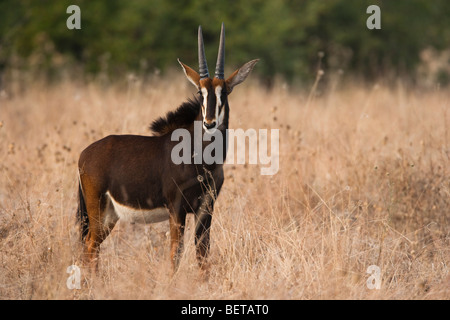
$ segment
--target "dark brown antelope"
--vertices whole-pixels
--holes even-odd
[[[127,220],[131,222],[151,223],[169,220],[170,230],[172,268],[176,271],[182,250],[186,213],[195,214],[195,236],[196,254],[199,264],[203,268],[210,248],[210,228],[214,204],[224,182],[223,163],[185,163],[175,164],[171,157],[173,147],[178,143],[171,138],[174,130],[182,128],[191,133],[191,146],[199,142],[203,151],[211,142],[202,138],[204,133],[219,130],[223,138],[223,161],[226,156],[226,131],[228,127],[229,110],[228,97],[234,87],[244,81],[258,60],[253,60],[245,64],[225,80],[224,76],[225,40],[224,27],[222,23],[218,56],[214,78],[210,78],[206,61],[201,26],[198,31],[199,73],[178,60],[187,78],[198,90],[198,96],[184,103],[175,111],[154,121],[151,126],[154,136],[122,135],[110,135],[88,146],[81,154],[79,160],[79,205],[77,214],[81,227],[81,237],[84,247],[84,255],[96,268],[100,245],[112,230],[119,219]],[[197,138],[194,134],[194,123],[201,120],[202,135]]]

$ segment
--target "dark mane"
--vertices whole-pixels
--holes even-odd
[[[201,103],[198,96],[193,98],[194,99],[189,99],[185,102],[180,105],[175,111],[169,111],[165,117],[161,117],[153,121],[150,128],[154,135],[159,136],[172,132],[176,129],[185,127],[193,123],[195,119],[198,115],[200,111],[200,107]]]

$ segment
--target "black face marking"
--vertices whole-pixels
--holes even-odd
[[[213,89],[212,88],[208,90],[207,104],[205,117],[205,121],[215,121],[216,119],[216,107],[217,101],[215,93]]]

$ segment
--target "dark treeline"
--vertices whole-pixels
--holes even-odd
[[[260,58],[261,62],[255,70],[262,79],[272,79],[275,74],[289,80],[313,80],[319,63],[318,53],[323,52],[322,66],[326,73],[339,72],[370,80],[387,75],[416,77],[424,50],[443,51],[449,48],[450,30],[450,1],[446,0],[273,0],[269,1],[255,0],[237,1],[181,0],[177,1],[157,0],[140,1],[136,0],[0,0],[0,72],[13,68],[43,72],[48,75],[57,74],[63,70],[79,70],[83,74],[106,74],[112,77],[129,71],[145,76],[158,70],[162,72],[178,66],[176,61],[178,57],[193,67],[197,66],[196,38],[198,25],[202,24],[206,46],[207,58],[212,66],[215,62],[221,21],[225,22],[227,37],[227,67],[231,69],[250,59]],[[77,4],[81,10],[81,30],[69,30],[65,25],[70,14],[66,13],[67,6]],[[373,3],[381,8],[381,30],[369,30],[365,25],[370,15],[365,10]],[[438,81],[449,80],[444,68],[436,76]]]

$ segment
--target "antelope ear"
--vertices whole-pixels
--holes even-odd
[[[200,75],[194,70],[180,61],[181,60],[177,59],[180,64],[181,65],[186,76],[189,81],[198,89],[200,88],[199,83],[200,79]]]
[[[227,86],[228,90],[228,94],[230,94],[235,86],[243,82],[247,77],[252,70],[255,65],[259,60],[259,59],[249,61],[240,68],[231,74],[226,81]]]

